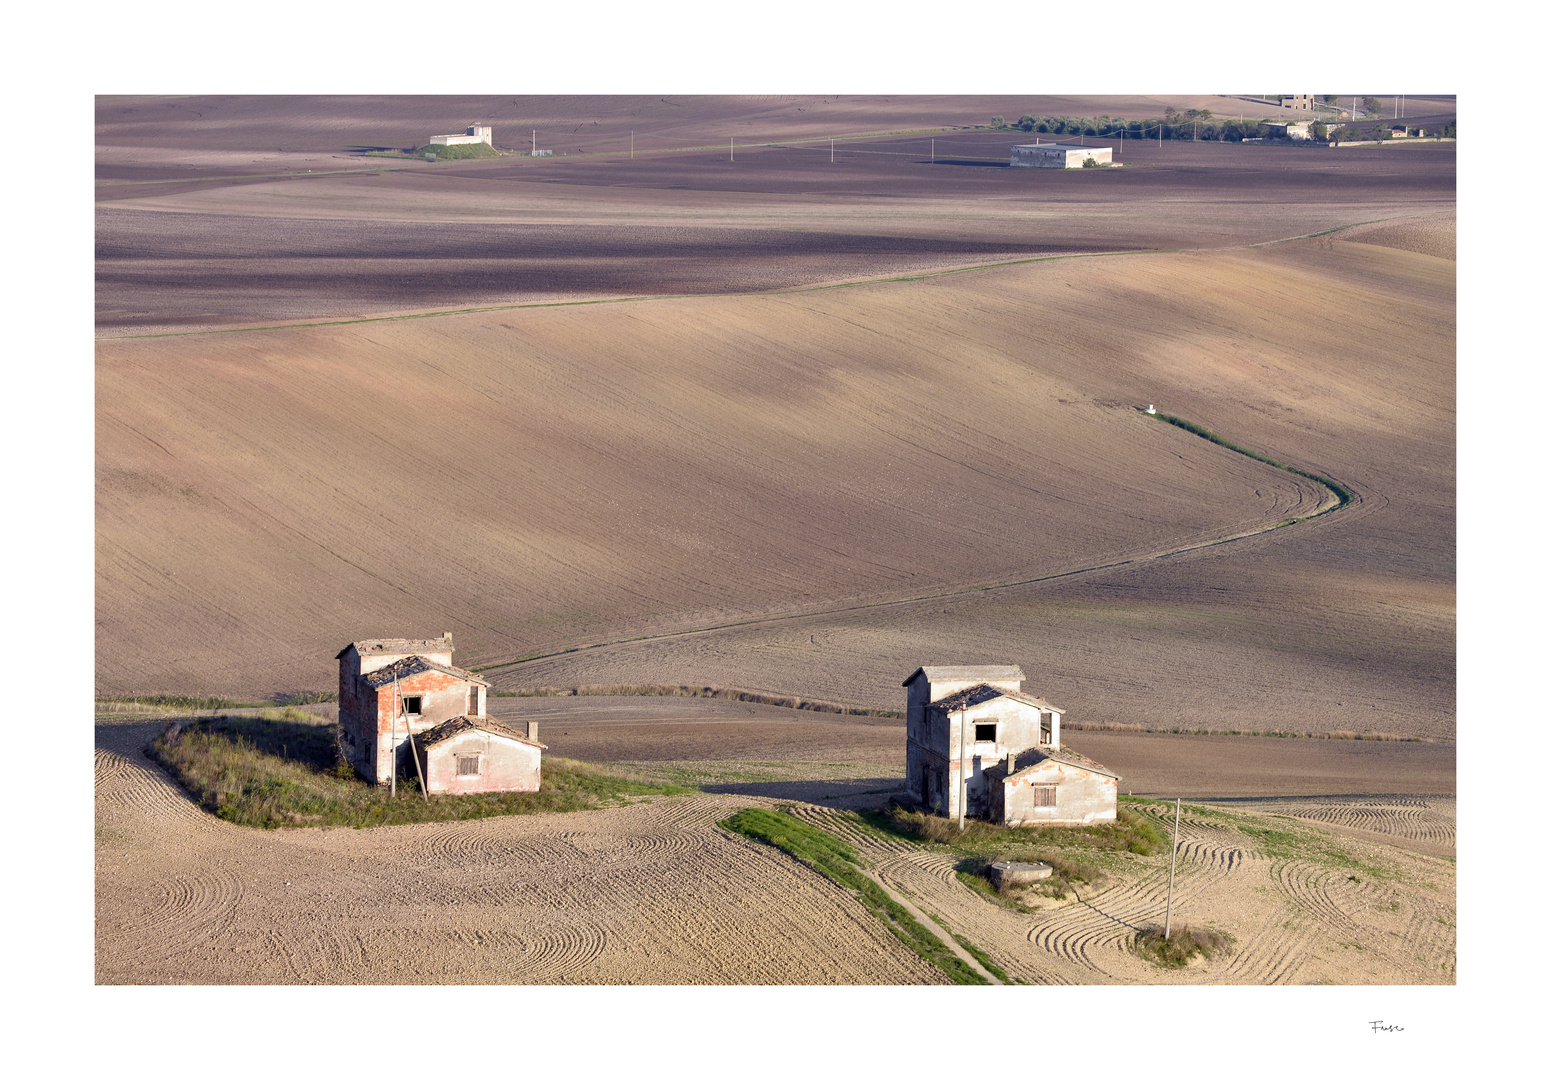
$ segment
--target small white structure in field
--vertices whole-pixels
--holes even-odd
[[[492,128],[488,126],[470,125],[463,134],[444,135],[432,136],[429,141],[430,145],[463,145],[481,143],[492,145]]]
[[[1146,406],[1145,412],[1150,415],[1156,415],[1156,410],[1154,404],[1150,404]]]
[[[1102,165],[1112,164],[1112,150],[1108,147],[1097,146],[1091,147],[1079,145],[1058,143],[1017,145],[1011,148],[1010,165],[1018,167],[1067,168],[1081,168],[1087,159]]]

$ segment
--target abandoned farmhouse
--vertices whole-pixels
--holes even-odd
[[[919,668],[902,683],[907,693],[906,726],[906,791],[927,811],[958,817],[962,791],[965,815],[1007,825],[1085,825],[1117,818],[1118,776],[1096,762],[1060,747],[1060,724],[1063,711],[1045,700],[1022,693],[1023,673],[1018,666],[935,666]]]
[[[359,775],[377,784],[387,784],[397,768],[413,775],[417,763],[428,793],[462,793],[539,790],[543,745],[538,740],[535,722],[519,733],[486,717],[487,680],[453,665],[451,633],[437,639],[376,639],[353,642],[336,655],[339,662],[339,721],[346,748]]]

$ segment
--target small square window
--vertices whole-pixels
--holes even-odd
[[[403,705],[405,714],[411,716],[416,716],[420,714],[422,698],[418,696],[405,696],[403,699]]]
[[[989,724],[975,724],[975,741],[980,742],[995,742],[997,725],[994,723]]]
[[[1053,807],[1057,805],[1056,800],[1057,784],[1036,784],[1031,786],[1032,794],[1032,805],[1036,807]]]
[[[480,772],[480,755],[458,755],[457,760],[457,775],[462,776],[477,776]]]

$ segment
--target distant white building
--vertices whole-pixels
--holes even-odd
[[[493,147],[492,138],[492,128],[487,126],[470,125],[464,134],[442,135],[432,136],[429,141],[431,145],[456,145],[473,144],[482,142]]]
[[[1011,148],[1010,165],[1020,167],[1065,168],[1082,168],[1085,160],[1092,160],[1099,164],[1112,164],[1112,150],[1108,147],[1055,143],[1027,145],[1016,145]]]

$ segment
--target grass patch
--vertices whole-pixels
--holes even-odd
[[[619,805],[639,797],[684,794],[696,789],[649,782],[563,758],[545,757],[539,791],[434,796],[428,803],[420,797],[418,778],[401,776],[396,800],[387,789],[361,781],[340,751],[338,728],[297,709],[286,709],[275,715],[258,717],[221,716],[166,730],[147,747],[147,754],[165,767],[204,809],[234,824],[263,828],[330,826],[364,827],[430,821],[465,820],[513,814],[563,812]]]
[[[1091,865],[1043,854],[1036,858],[1020,855],[1016,861],[1041,861],[1051,866],[1052,872],[1049,878],[1025,885],[995,886],[989,879],[989,865],[998,859],[976,856],[964,859],[955,868],[955,875],[961,883],[988,900],[1000,906],[1026,914],[1037,911],[1026,902],[1033,897],[1045,897],[1058,900],[1077,895],[1077,883],[1097,889],[1109,880],[1105,871]]]
[[[244,703],[220,697],[171,694],[156,694],[109,700],[98,700],[95,705],[96,713],[131,712],[152,709],[190,711],[211,711],[244,707]]]
[[[404,160],[410,158],[423,160],[426,153],[434,153],[439,161],[499,157],[500,153],[484,141],[479,143],[445,146],[429,144],[408,150],[372,150],[365,153],[366,157]]]
[[[1338,498],[1338,506],[1330,509],[1338,509],[1349,504],[1356,497],[1349,489],[1334,480],[1282,463],[1268,456],[1233,443],[1191,421],[1161,412],[1151,413],[1158,419],[1192,433],[1215,444],[1273,467],[1308,479],[1327,488]],[[1309,518],[1305,517],[1284,520],[1277,527],[1298,523]]]
[[[750,807],[719,823],[723,828],[776,847],[859,897],[867,910],[876,917],[908,948],[943,971],[957,984],[985,984],[985,979],[968,965],[861,870],[857,850],[848,843],[801,820],[791,814]]]
[[[1160,966],[1178,968],[1186,966],[1196,959],[1207,960],[1227,952],[1233,941],[1231,936],[1208,929],[1196,929],[1181,925],[1172,929],[1169,937],[1165,940],[1163,927],[1151,927],[1136,938],[1132,948],[1140,956]]]
[[[919,841],[940,844],[959,850],[983,854],[993,850],[1044,848],[1080,848],[1124,851],[1149,856],[1167,843],[1151,819],[1124,806],[1117,807],[1117,821],[1079,827],[1033,826],[1015,827],[1003,826],[976,819],[967,819],[961,833],[956,821],[937,815],[909,809],[894,801],[885,811],[862,811],[859,816],[867,823],[889,834]]]

